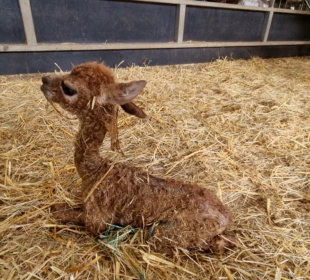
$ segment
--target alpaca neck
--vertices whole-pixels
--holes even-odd
[[[84,181],[90,178],[95,178],[97,173],[101,171],[102,173],[102,169],[106,169],[108,164],[104,162],[104,161],[100,155],[99,149],[104,139],[107,130],[103,122],[102,122],[95,116],[89,115],[80,119],[80,127],[75,144],[75,154],[74,158],[76,167],[79,174]]]

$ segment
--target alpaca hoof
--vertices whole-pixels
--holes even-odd
[[[51,206],[51,211],[54,219],[55,218],[57,220],[63,220],[64,214],[68,211],[69,207],[66,203],[58,203]]]
[[[214,242],[211,247],[211,250],[215,253],[219,255],[221,255],[227,250],[234,247],[235,245],[235,238],[231,236],[227,235],[222,235],[224,236],[218,236],[214,241]]]
[[[59,203],[52,206],[51,209],[53,216],[53,218],[62,222],[65,223],[71,222],[77,224],[83,224],[84,222],[83,217],[83,211],[81,208],[73,209],[65,203]]]

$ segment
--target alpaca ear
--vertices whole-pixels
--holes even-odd
[[[147,116],[143,110],[132,102],[130,102],[123,105],[121,105],[122,109],[127,113],[135,116],[139,118],[145,118]]]
[[[97,101],[102,104],[116,104],[123,105],[130,102],[133,99],[142,91],[146,84],[146,81],[142,80],[138,81],[135,81],[127,83],[114,84],[109,87],[108,92],[103,92],[97,100]]]
[[[146,81],[142,80],[138,81],[134,81],[129,83],[125,83],[119,84],[120,88],[121,91],[117,95],[117,102],[119,105],[123,105],[129,102],[133,99],[142,91],[146,84]]]

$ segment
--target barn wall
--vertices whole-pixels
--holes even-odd
[[[0,74],[28,73],[53,71],[58,64],[63,70],[69,70],[71,66],[91,60],[104,61],[111,66],[124,61],[121,66],[146,64],[153,65],[207,62],[221,57],[242,58],[248,59],[252,56],[269,57],[301,56],[310,55],[310,13],[265,9],[253,9],[232,5],[216,7],[217,3],[196,1],[189,1],[184,9],[186,0],[179,4],[166,0],[167,4],[132,1],[86,0],[0,0]],[[29,24],[24,28],[21,3],[28,3],[32,14],[33,24],[32,36],[26,33]],[[207,45],[200,47],[194,45],[198,42],[223,42],[223,47],[219,44],[215,46]],[[116,43],[124,44],[124,48],[108,50],[104,47]],[[147,47],[136,49],[134,43],[151,43]],[[45,46],[55,46],[55,48],[44,49]],[[182,23],[182,4],[183,9],[184,27]],[[93,51],[88,49],[87,45],[92,46]],[[92,44],[97,44],[98,48],[94,48]],[[159,49],[156,44],[163,44]],[[232,44],[241,42],[240,46]],[[279,45],[267,44],[274,42]],[[167,48],[165,44],[171,44]],[[270,34],[268,23],[270,23]],[[71,45],[76,48],[71,49]]]
[[[65,0],[51,0],[47,1],[37,0],[31,0],[31,4],[37,38],[38,42],[79,42],[83,43],[100,42],[160,42],[173,41],[174,37],[174,24],[176,16],[176,6],[170,5],[165,5],[138,3],[103,1]]]
[[[310,40],[310,15],[283,14],[276,13],[273,19],[273,23],[270,30],[269,40],[281,41],[282,40]]]
[[[229,10],[209,8],[193,7],[189,7],[186,11],[186,17],[185,19],[186,23],[184,33],[184,40],[207,41],[258,41],[261,39],[265,18],[265,13],[261,12],[249,11]]]
[[[18,0],[1,0],[0,3],[0,44],[5,43],[25,43],[25,37],[23,25],[19,9]]]

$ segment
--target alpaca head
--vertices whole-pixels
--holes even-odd
[[[85,113],[85,110],[93,110],[94,106],[98,105],[102,106],[114,104],[118,104],[122,106],[125,111],[136,116],[141,117],[146,116],[140,108],[133,104],[129,105],[131,100],[139,94],[146,85],[146,81],[135,81],[127,83],[116,83],[113,75],[110,69],[103,65],[95,62],[90,62],[74,67],[70,74],[62,75],[44,76],[42,79],[42,84],[41,89],[48,101],[57,103],[66,110],[78,116]]]

